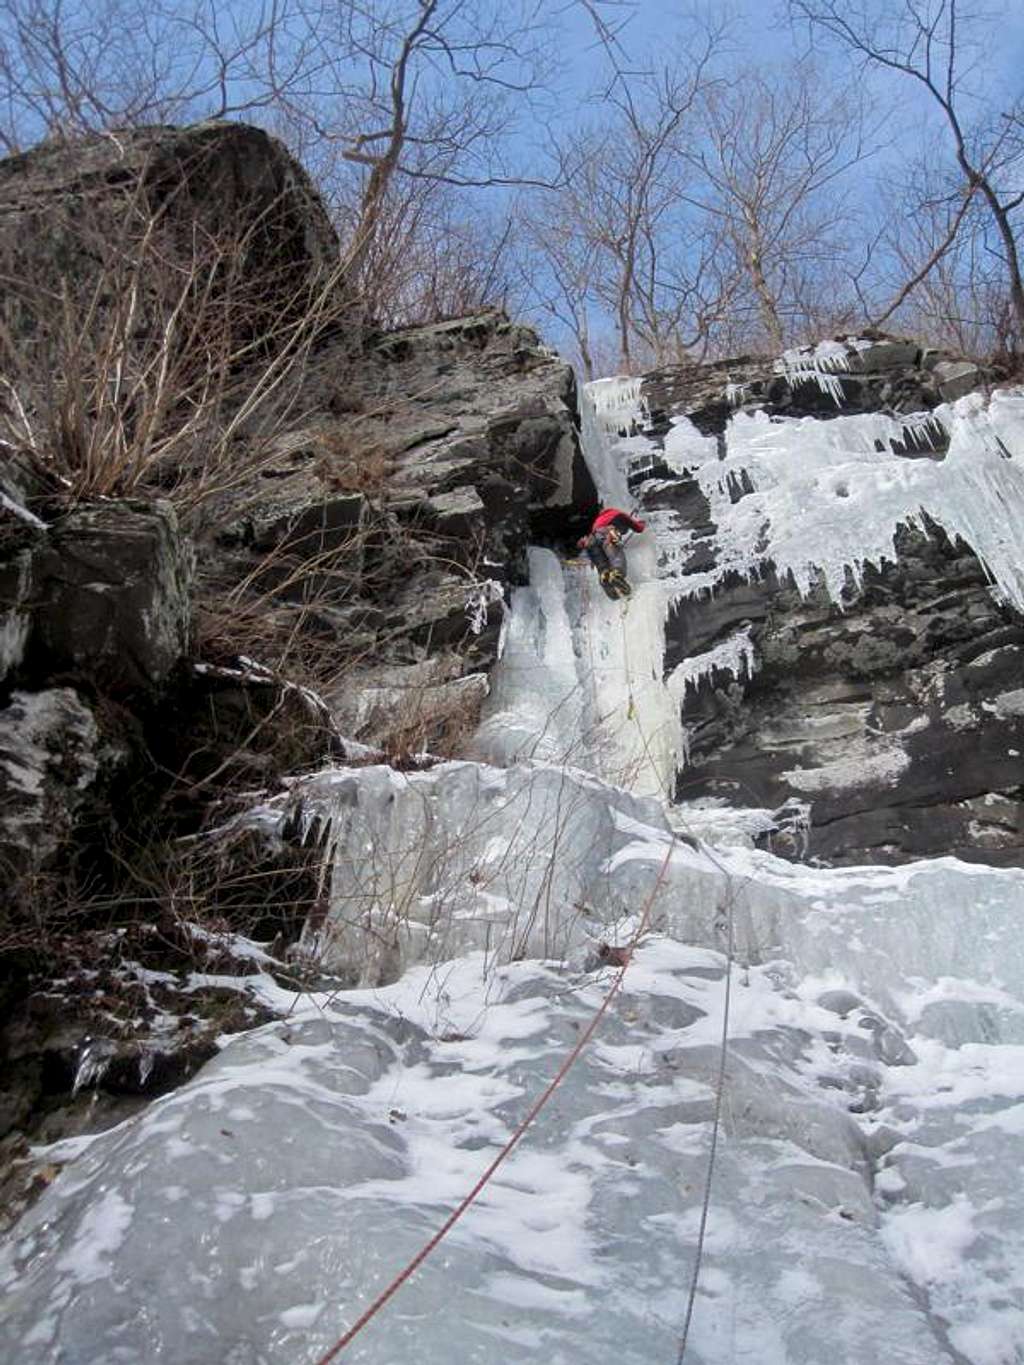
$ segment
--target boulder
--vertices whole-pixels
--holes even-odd
[[[257,336],[306,305],[302,295],[337,265],[339,243],[324,206],[307,175],[282,144],[261,130],[241,123],[211,121],[184,128],[156,126],[43,144],[23,154],[0,160],[0,253],[31,286],[39,277],[66,277],[90,290],[103,271],[122,269],[126,251],[146,236],[170,260],[190,260],[197,241],[231,245],[232,287],[245,291],[249,329]],[[7,324],[16,336],[24,331],[37,307],[30,294],[8,288],[4,307]],[[146,270],[143,283],[156,297],[165,286],[176,287],[174,270]]]
[[[464,537],[476,534],[478,538],[485,529],[485,506],[475,487],[466,485],[426,498],[426,505],[435,520],[440,533],[448,537]]]
[[[885,338],[858,345],[850,362],[850,368],[864,372],[876,372],[916,365],[919,361],[921,351],[920,344],[913,340],[897,338]]]
[[[938,384],[940,394],[944,401],[951,402],[973,391],[983,382],[985,376],[982,368],[968,361],[943,360],[933,366],[932,372]]]
[[[190,594],[194,565],[192,550],[179,531],[176,515],[168,502],[114,501],[76,508],[52,529],[44,547],[34,556],[33,567],[39,594],[33,617],[33,654],[36,667],[81,672],[118,691],[157,688],[189,649],[191,608]]]

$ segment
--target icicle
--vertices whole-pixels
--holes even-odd
[[[602,501],[607,505],[628,507],[630,498],[624,452],[637,453],[651,450],[649,443],[642,437],[631,437],[631,433],[639,429],[645,420],[641,378],[618,377],[600,380],[585,385],[581,393],[581,433],[585,459]]]
[[[783,374],[788,378],[801,378],[849,370],[851,351],[863,349],[870,344],[851,338],[848,342],[822,341],[814,347],[794,348],[784,351],[774,365],[775,372]]]
[[[857,338],[848,338],[846,342],[822,341],[813,348],[795,348],[784,351],[773,367],[776,373],[783,374],[791,386],[814,381],[821,391],[829,395],[838,406],[843,402],[843,392],[839,372],[849,372],[851,355],[871,344]]]
[[[681,572],[695,544],[691,528],[674,528],[668,519],[658,527],[659,551],[675,598],[712,590],[731,571],[751,579],[770,562],[781,579],[789,574],[803,596],[822,584],[838,604],[848,584],[860,584],[866,563],[878,565],[896,559],[895,538],[899,526],[923,527],[926,516],[972,547],[991,577],[998,596],[1019,609],[1024,608],[1024,389],[996,392],[989,403],[976,394],[930,413],[893,418],[879,413],[839,417],[825,423],[812,418],[772,420],[763,413],[736,413],[726,430],[726,460],[721,460],[713,443],[698,437],[685,417],[677,420],[665,438],[665,460],[696,478],[709,502],[709,519],[716,526],[714,567],[692,576]],[[906,458],[893,447],[907,445],[907,440],[949,449],[942,460]],[[733,504],[728,489],[742,473],[753,490]]]
[[[595,381],[586,385],[584,391],[596,422],[607,432],[629,436],[633,422],[640,416],[640,405],[643,381],[641,377],[618,376]]]
[[[153,1049],[143,1047],[138,1057],[138,1079],[140,1087],[145,1087],[153,1071],[156,1054]]]
[[[110,1039],[86,1037],[77,1056],[71,1091],[73,1096],[86,1087],[96,1085],[108,1070],[116,1052],[115,1044]]]
[[[667,681],[667,687],[681,702],[691,687],[696,691],[704,680],[716,672],[728,673],[737,681],[743,676],[752,677],[755,665],[755,649],[750,636],[750,628],[746,627],[710,650],[685,660],[673,670]]]
[[[49,529],[48,525],[32,512],[0,490],[0,508],[26,524],[37,530],[45,531]]]

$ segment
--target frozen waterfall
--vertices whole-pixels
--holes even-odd
[[[658,574],[655,536],[649,533],[630,539],[627,552],[633,594],[627,603],[608,600],[587,561],[564,566],[550,550],[534,548],[529,552],[530,584],[514,592],[500,661],[492,673],[491,691],[476,744],[478,757],[501,764],[533,758],[581,767],[637,794],[670,797],[684,750],[678,691],[664,682],[664,631],[668,605],[665,582]],[[603,504],[629,507],[625,460],[632,445],[647,444],[628,435],[640,402],[639,380],[606,379],[586,386],[581,396],[583,452]]]
[[[625,613],[598,592],[591,573],[532,550],[530,585],[516,591],[478,745],[492,762],[443,763],[419,773],[358,766],[315,773],[250,818],[277,837],[298,829],[330,854],[326,939],[359,988],[297,995],[256,974],[249,989],[287,1017],[230,1041],[194,1080],[112,1131],[50,1149],[49,1159],[72,1161],[0,1249],[0,1357],[52,1365],[220,1365],[314,1365],[425,1242],[500,1150],[604,1000],[611,976],[600,947],[630,944],[645,900],[652,918],[602,1028],[519,1146],[446,1240],[339,1358],[369,1365],[609,1365],[675,1365],[694,1268],[700,1269],[684,1365],[1022,1365],[1024,1349],[1024,872],[938,859],[902,867],[823,869],[781,861],[704,813],[705,842],[677,837],[664,797],[683,748],[677,700],[707,669],[755,667],[745,632],[662,678],[665,594],[699,588],[672,578],[671,525],[628,546],[636,591]],[[684,423],[671,432],[666,455],[698,470],[740,561],[746,516],[770,526],[775,551],[799,579],[817,545],[828,581],[885,548],[892,518],[939,502],[953,531],[975,535],[998,588],[1011,597],[1020,588],[1016,541],[995,515],[994,497],[1020,504],[1018,411],[1007,397],[989,418],[968,403],[947,415],[955,443],[977,429],[991,434],[953,460],[951,488],[940,490],[926,461],[891,470],[868,418],[824,431],[734,418],[731,453],[755,474],[755,493],[732,504],[721,459]],[[624,504],[626,462],[643,456],[637,381],[601,381],[584,398],[589,461],[603,499]],[[853,441],[864,445],[880,516],[829,520]],[[724,1065],[717,1161],[710,1186],[708,1159]],[[711,1210],[699,1268],[695,1248],[705,1194]],[[788,438],[803,458],[788,473],[779,459]],[[785,520],[805,497],[802,530]]]

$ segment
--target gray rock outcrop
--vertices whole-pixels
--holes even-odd
[[[70,835],[77,813],[100,772],[100,738],[95,716],[71,688],[56,688],[37,693],[15,692],[10,703],[0,714],[0,862],[5,876],[5,896],[20,877],[46,869]]]
[[[51,530],[43,549],[34,557],[32,570],[39,596],[32,617],[34,652],[50,672],[74,671],[98,678],[115,692],[159,686],[189,649],[193,551],[180,534],[174,509],[167,503],[114,501],[74,510]]]
[[[24,323],[36,310],[30,293],[42,277],[91,288],[102,281],[102,272],[122,270],[147,251],[152,253],[142,284],[154,293],[179,287],[175,267],[192,254],[196,240],[208,244],[207,268],[215,263],[215,251],[230,247],[231,287],[243,289],[254,334],[306,306],[308,289],[337,266],[339,242],[325,210],[306,173],[280,143],[259,129],[239,123],[211,121],[185,128],[163,127],[128,129],[66,143],[57,139],[0,162],[0,255],[16,273],[5,292],[3,315],[12,336],[29,342]]]
[[[11,545],[8,557],[0,558],[0,677],[22,674],[39,679],[62,673],[76,673],[121,694],[160,688],[190,645],[194,556],[171,505],[162,501],[109,501],[78,507],[48,524],[19,506],[16,516],[10,504],[0,507],[0,522]]]
[[[279,620],[323,640],[323,650],[347,660],[329,698],[344,730],[367,743],[385,742],[399,712],[423,718],[399,729],[420,730],[420,746],[439,742],[432,716],[447,717],[458,695],[473,709],[480,694],[474,686],[453,694],[451,683],[479,676],[494,661],[507,584],[526,581],[526,546],[536,531],[545,536],[596,505],[594,487],[580,455],[574,373],[530,331],[491,310],[469,317],[368,337],[357,355],[345,340],[325,344],[308,366],[296,402],[303,416],[222,502],[199,549],[202,563],[221,578],[258,582]]]
[[[720,460],[730,459],[731,419],[738,413],[757,414],[766,434],[787,417],[831,421],[870,412],[911,419],[890,445],[894,456],[943,465],[950,446],[949,418],[929,422],[926,415],[987,379],[979,367],[927,351],[911,341],[883,339],[827,344],[824,352],[790,353],[783,364],[754,357],[650,374],[641,387],[655,454],[637,461],[630,484],[660,525],[674,527],[689,547],[674,573],[708,575],[714,588],[677,597],[668,617],[666,671],[743,636],[755,666],[750,673],[712,666],[685,688],[683,718],[690,734],[690,759],[679,785],[681,798],[708,797],[771,810],[802,803],[810,819],[810,838],[780,840],[777,850],[839,862],[897,862],[949,852],[969,860],[1018,865],[1024,860],[1024,622],[972,548],[922,512],[897,527],[891,557],[865,564],[859,581],[849,574],[839,596],[821,580],[802,592],[771,560],[770,537],[750,550],[751,572],[721,571],[722,535],[696,474],[662,460],[656,451],[681,417],[718,443]],[[755,485],[730,463],[730,502],[741,509]],[[856,482],[856,439],[843,476]],[[1019,457],[995,437],[1002,461]],[[857,491],[839,481],[833,490],[840,499]]]

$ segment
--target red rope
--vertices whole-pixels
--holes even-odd
[[[647,927],[654,899],[665,878],[673,846],[670,841],[653,887],[644,905],[639,924],[603,1002],[551,1081],[530,1109],[506,1143],[444,1223],[335,1344],[317,1360],[316,1365],[327,1365],[351,1342],[394,1295],[438,1245],[475,1200],[510,1154],[566,1076],[595,1032],[608,1008],[621,986],[633,951]]]

